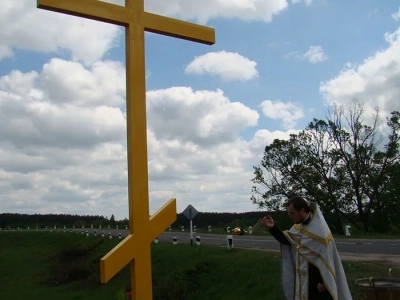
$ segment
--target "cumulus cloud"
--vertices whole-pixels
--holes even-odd
[[[0,34],[0,60],[12,56],[15,48],[26,50],[40,51],[46,53],[61,53],[65,51],[71,54],[72,60],[79,60],[84,62],[90,64],[102,58],[111,48],[115,46],[122,31],[119,27],[104,23],[43,10],[36,7],[36,1],[26,0],[4,0],[2,4],[0,12],[0,28],[4,28]]]
[[[18,147],[22,147],[27,144],[34,145],[51,145],[55,143],[64,147],[73,147],[78,144],[90,147],[97,143],[107,141],[121,141],[124,137],[121,131],[124,127],[124,116],[122,112],[115,104],[122,104],[122,99],[117,95],[121,93],[119,84],[105,84],[101,86],[104,93],[98,93],[93,85],[89,92],[90,87],[95,82],[100,83],[108,79],[109,74],[116,74],[124,69],[118,64],[99,63],[90,70],[83,71],[83,66],[73,62],[68,63],[58,59],[53,59],[43,67],[43,71],[39,74],[35,72],[23,73],[19,71],[14,71],[0,78],[0,103],[2,107],[0,111],[0,135],[3,140],[11,142]],[[63,74],[64,76],[52,76],[55,74]],[[69,81],[70,85],[66,85]]]
[[[313,64],[318,63],[325,61],[329,58],[325,53],[322,46],[318,45],[319,46],[310,46],[308,50],[307,51],[303,53],[299,53],[298,51],[294,51],[289,53],[284,56],[284,58],[293,58],[299,60],[307,60],[311,63]]]
[[[16,48],[61,56],[67,54],[70,60],[50,59],[41,70],[26,72],[15,70],[0,77],[0,185],[1,210],[29,213],[80,213],[109,215],[114,214],[119,218],[127,217],[127,186],[125,88],[125,68],[120,62],[103,60],[110,50],[121,41],[122,27],[38,9],[34,0],[5,0],[0,11],[0,26],[7,29],[0,33],[0,60],[14,57]],[[171,197],[177,197],[179,211],[192,202],[199,210],[212,211],[254,210],[249,197],[251,189],[252,166],[261,160],[264,147],[276,137],[287,138],[290,132],[259,130],[246,141],[241,136],[242,132],[257,125],[258,113],[234,99],[230,99],[220,90],[193,90],[188,87],[172,87],[167,89],[148,91],[148,143],[150,179],[150,205],[152,213]],[[162,1],[146,0],[146,11],[202,23],[218,18],[268,22],[289,7],[286,0],[263,1],[259,0],[190,2],[183,0]],[[202,70],[229,80],[248,80],[257,76],[256,63],[236,55],[235,62],[243,63],[239,71],[234,68],[227,71],[214,63]],[[108,2],[124,5],[124,0],[108,0]]]
[[[286,129],[294,128],[298,120],[303,119],[304,115],[303,109],[298,105],[292,102],[273,101],[269,100],[265,100],[260,105],[265,116],[274,120],[281,120],[281,126]]]
[[[304,2],[307,6],[311,4],[312,4],[313,0],[291,0],[292,4],[295,4]]]
[[[47,53],[68,53],[73,60],[84,62],[87,66],[103,58],[109,50],[118,45],[124,31],[119,26],[40,9],[36,7],[36,1],[26,0],[4,0],[0,12],[0,28],[8,28],[0,33],[0,60],[12,57],[15,49],[19,49]],[[257,0],[234,1],[216,0],[195,1],[177,0],[166,1],[149,0],[145,2],[145,9],[150,12],[206,24],[210,19],[223,18],[231,19],[235,18],[247,21],[256,21],[271,22],[274,17],[289,7],[287,0],[273,0],[269,1]],[[124,6],[124,0],[108,0],[102,1]],[[311,0],[306,0],[307,4]]]
[[[125,88],[120,82],[124,77],[125,71],[119,62],[99,61],[89,67],[77,62],[51,58],[38,72],[27,72],[13,71],[0,78],[0,194],[2,210],[32,213],[80,213],[114,215],[119,219],[127,216],[127,196],[126,125],[124,97]],[[247,140],[241,139],[241,133],[250,127],[257,125],[258,113],[241,103],[228,98],[221,90],[194,90],[188,87],[173,87],[168,89],[147,91],[148,113],[148,140],[150,184],[150,204],[152,213],[173,196],[177,198],[179,212],[191,202],[198,210],[209,211],[255,210],[249,199],[251,189],[252,165],[258,164],[262,158],[264,146],[276,137],[287,138],[290,132],[259,130]]]
[[[399,102],[400,96],[400,89],[399,85],[400,77],[400,28],[393,32],[385,34],[385,39],[387,43],[387,47],[378,51],[359,64],[351,63],[346,64],[345,68],[334,78],[321,82],[319,90],[328,104],[345,104],[356,98],[360,101],[365,103],[367,112],[368,113],[372,112],[374,107],[378,106],[382,113],[387,115],[394,110],[400,110]]]
[[[147,11],[183,19],[190,19],[202,23],[207,23],[209,20],[217,18],[223,18],[230,19],[235,18],[247,21],[256,21],[271,22],[274,17],[289,7],[287,0],[273,0],[269,1],[257,0],[230,1],[222,0],[210,0],[198,1],[176,0],[165,1],[151,0],[147,0],[145,3],[145,7]]]
[[[202,74],[207,73],[218,76],[224,80],[229,81],[246,81],[258,77],[258,72],[256,68],[257,63],[237,53],[222,51],[219,52],[210,52],[195,58],[191,63],[189,63],[185,69],[185,73],[190,74]]]
[[[243,130],[248,127],[257,125],[259,115],[256,111],[252,110],[239,102],[232,102],[225,96],[221,90],[213,91],[202,90],[194,91],[188,87],[175,87],[163,90],[149,91],[147,94],[149,105],[149,117],[152,121],[149,126],[155,133],[157,138],[168,139],[175,137],[183,141],[191,141],[198,145],[231,142],[238,138],[238,134]],[[168,127],[168,131],[162,130]],[[183,122],[186,126],[181,126]]]
[[[391,16],[395,21],[399,21],[400,19],[400,7],[399,7],[397,12],[393,13]]]
[[[309,50],[305,53],[304,53],[303,57],[309,61],[311,63],[316,63],[324,61],[328,59],[327,55],[325,54],[323,49],[322,46],[310,46]]]

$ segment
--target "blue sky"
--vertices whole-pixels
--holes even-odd
[[[220,89],[229,100],[228,106],[215,100],[221,107],[212,108],[212,98],[209,104],[210,112],[197,120],[214,120],[213,111],[220,109],[218,119],[224,111],[229,111],[221,130],[226,135],[238,136],[232,143],[229,149],[237,149],[240,162],[231,162],[229,168],[236,168],[239,163],[243,166],[242,171],[236,170],[231,176],[221,175],[227,182],[200,197],[199,206],[205,210],[225,210],[233,193],[236,200],[229,210],[250,210],[253,206],[248,202],[250,190],[248,180],[251,175],[251,164],[256,164],[263,152],[253,152],[251,158],[243,148],[244,142],[259,147],[258,151],[275,137],[283,138],[291,130],[303,129],[313,117],[323,118],[329,104],[347,102],[351,96],[362,96],[368,102],[368,87],[373,87],[373,77],[380,73],[377,51],[390,52],[397,46],[398,39],[390,45],[385,39],[385,33],[395,33],[399,29],[400,23],[395,14],[400,10],[398,1],[391,0],[383,1],[362,0],[353,1],[314,0],[307,6],[304,0],[294,4],[290,1],[286,9],[277,13],[269,23],[259,19],[264,16],[256,12],[245,21],[233,14],[231,18],[211,18],[206,25],[216,29],[216,45],[209,46],[152,34],[146,35],[146,65],[148,74],[147,89],[155,91],[160,98],[169,101],[167,90],[173,87],[190,87],[193,91],[200,90],[215,91]],[[40,11],[35,8],[36,1],[23,0],[19,8],[13,0],[6,0],[5,25],[0,27],[0,37],[5,36],[0,43],[0,92],[19,93],[9,90],[4,78],[13,70],[24,72],[35,71],[39,73],[37,81],[32,84],[46,93],[45,87],[39,84],[49,77],[42,77],[43,66],[55,58],[65,60],[69,67],[74,62],[91,71],[95,62],[84,63],[79,59],[74,61],[71,53],[85,57],[91,57],[98,62],[112,61],[124,64],[124,42],[123,31],[116,31],[114,25],[98,28],[84,23],[76,25],[54,13]],[[247,80],[227,80],[222,78],[227,74],[217,70],[217,74],[185,74],[185,68],[197,57],[220,51],[235,53],[256,63],[257,76]],[[154,208],[165,200],[166,195],[174,195],[174,191],[168,189],[167,185],[177,186],[183,207],[190,202],[194,194],[179,188],[186,182],[190,186],[207,186],[208,178],[215,171],[206,170],[203,176],[187,182],[187,174],[182,171],[173,183],[167,179],[153,180]],[[95,188],[89,184],[84,187],[76,183],[79,187],[75,192],[89,204],[81,206],[90,212],[101,211],[110,201],[101,196],[109,193],[104,186],[98,188],[96,196],[87,196],[88,191]],[[23,177],[32,185],[22,193],[37,193],[31,211],[42,211],[41,200],[45,193],[38,188],[34,178],[22,172],[16,172],[7,183],[11,186]],[[352,77],[346,82],[338,80],[348,73],[342,72],[348,62],[356,65],[351,68],[355,75],[363,78],[365,87],[362,92],[351,92],[359,82]],[[291,112],[281,107],[282,111],[270,111],[271,115],[265,116],[260,105],[265,100],[294,105]],[[383,90],[376,92],[381,98],[383,110],[388,111],[397,108],[394,94],[386,97]],[[217,154],[225,145],[215,145],[208,149],[194,138],[187,140],[203,150],[193,155],[207,157],[207,150]],[[149,125],[160,145],[171,145],[157,128],[164,128],[166,123]],[[92,92],[119,94],[123,82],[115,85],[105,92],[101,86],[92,88]],[[59,34],[49,30],[47,38],[45,24],[40,25],[41,16],[46,16],[58,30]],[[239,113],[233,113],[232,102],[238,102],[248,109],[241,118]],[[32,171],[37,176],[57,176],[51,168]],[[126,200],[114,205],[115,215],[123,217]],[[246,182],[237,193],[227,188],[236,180]],[[188,8],[182,8],[176,15],[201,17]],[[124,102],[110,104],[105,98],[103,105],[124,111]],[[152,0],[149,6],[158,12],[163,12],[165,5],[158,7],[159,2]],[[15,151],[12,138],[2,146],[9,151]],[[74,185],[71,178],[65,178],[62,184],[64,189]],[[321,82],[326,82],[327,95],[324,99],[320,91]],[[3,207],[10,210],[24,210],[24,202],[16,206]],[[164,161],[179,159],[167,153],[161,155]],[[304,56],[310,48],[315,46],[314,61],[310,61],[313,55]],[[106,139],[96,142],[98,147],[114,143]],[[106,121],[122,131],[123,123],[113,123],[105,117]],[[214,10],[228,10],[232,8],[219,4]],[[12,55],[2,55],[1,48],[13,51]],[[107,132],[112,129],[98,127],[96,132]],[[19,149],[24,156],[29,157],[28,149]],[[8,193],[4,192],[3,199],[15,199]],[[259,7],[261,2],[249,0],[247,2]],[[50,106],[60,100],[46,99]],[[31,20],[37,28],[31,30],[28,25]],[[202,130],[193,127],[193,137]],[[91,48],[90,43],[99,43],[98,49]],[[181,126],[186,126],[188,121],[182,117]],[[87,84],[82,76],[78,86]],[[9,172],[0,162],[0,171]],[[186,20],[197,22],[198,18],[187,17]],[[213,61],[210,65],[215,71],[218,67]],[[196,168],[187,161],[188,170]],[[89,109],[93,110],[102,105],[98,103]],[[106,43],[114,43],[115,47],[107,47]],[[293,117],[296,111],[304,116]],[[292,122],[288,122],[282,115],[287,115]],[[72,206],[65,206],[66,210],[73,211]],[[36,118],[32,116],[30,124],[34,124]],[[265,140],[258,146],[260,136]],[[124,171],[123,159],[119,168]],[[188,141],[181,140],[181,148]],[[124,196],[123,186],[118,192]],[[245,177],[238,179],[240,171]],[[113,188],[118,187],[121,183],[114,183]],[[392,55],[388,63],[394,63]],[[148,101],[157,101],[149,96]],[[258,120],[253,114],[258,111]],[[8,138],[11,134],[1,133]],[[119,136],[120,130],[112,136]],[[88,169],[85,176],[93,171]],[[7,121],[13,121],[11,115]],[[101,37],[100,31],[106,32]],[[225,156],[222,151],[220,159]]]

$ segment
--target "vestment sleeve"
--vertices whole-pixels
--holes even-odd
[[[275,226],[269,229],[268,230],[271,235],[279,242],[282,244],[289,245],[291,245],[282,231],[282,230],[275,225]]]

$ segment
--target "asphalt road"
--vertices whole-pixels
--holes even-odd
[[[335,238],[337,248],[340,253],[380,254],[395,255],[400,255],[400,240],[368,239]],[[248,235],[240,236],[233,235],[233,246],[239,248],[267,249],[268,250],[279,250],[279,243],[272,237]],[[193,234],[194,243],[196,236],[200,236],[201,242],[203,244],[221,246],[225,246],[227,243],[227,235],[204,233],[194,233]],[[176,237],[179,243],[190,243],[190,232],[172,232],[166,231],[158,237],[159,241],[172,242],[174,237]],[[87,230],[90,234],[94,234],[94,230],[98,234],[104,233],[107,237],[111,232],[111,235],[118,237],[120,233],[122,239],[128,235],[128,230],[106,229],[89,229],[84,229],[85,235]],[[79,234],[81,234],[81,229],[78,229]]]

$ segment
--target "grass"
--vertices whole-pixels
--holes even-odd
[[[121,240],[82,235],[77,233],[23,232],[2,232],[0,236],[0,299],[15,300],[32,298],[37,299],[84,300],[94,299],[98,300],[125,299],[125,291],[129,286],[129,268],[125,268],[107,284],[100,284],[99,279],[99,259],[115,246]],[[192,247],[187,244],[160,243],[152,245],[153,285],[153,300],[198,300],[229,299],[233,300],[256,299],[282,300],[282,294],[280,283],[280,258],[278,253],[255,250],[235,249],[229,251],[225,248],[208,246]],[[354,284],[355,279],[372,276],[387,276],[388,267],[374,264],[345,262],[344,266],[352,292],[356,300],[357,290]],[[393,270],[393,274],[398,274],[399,270]]]

